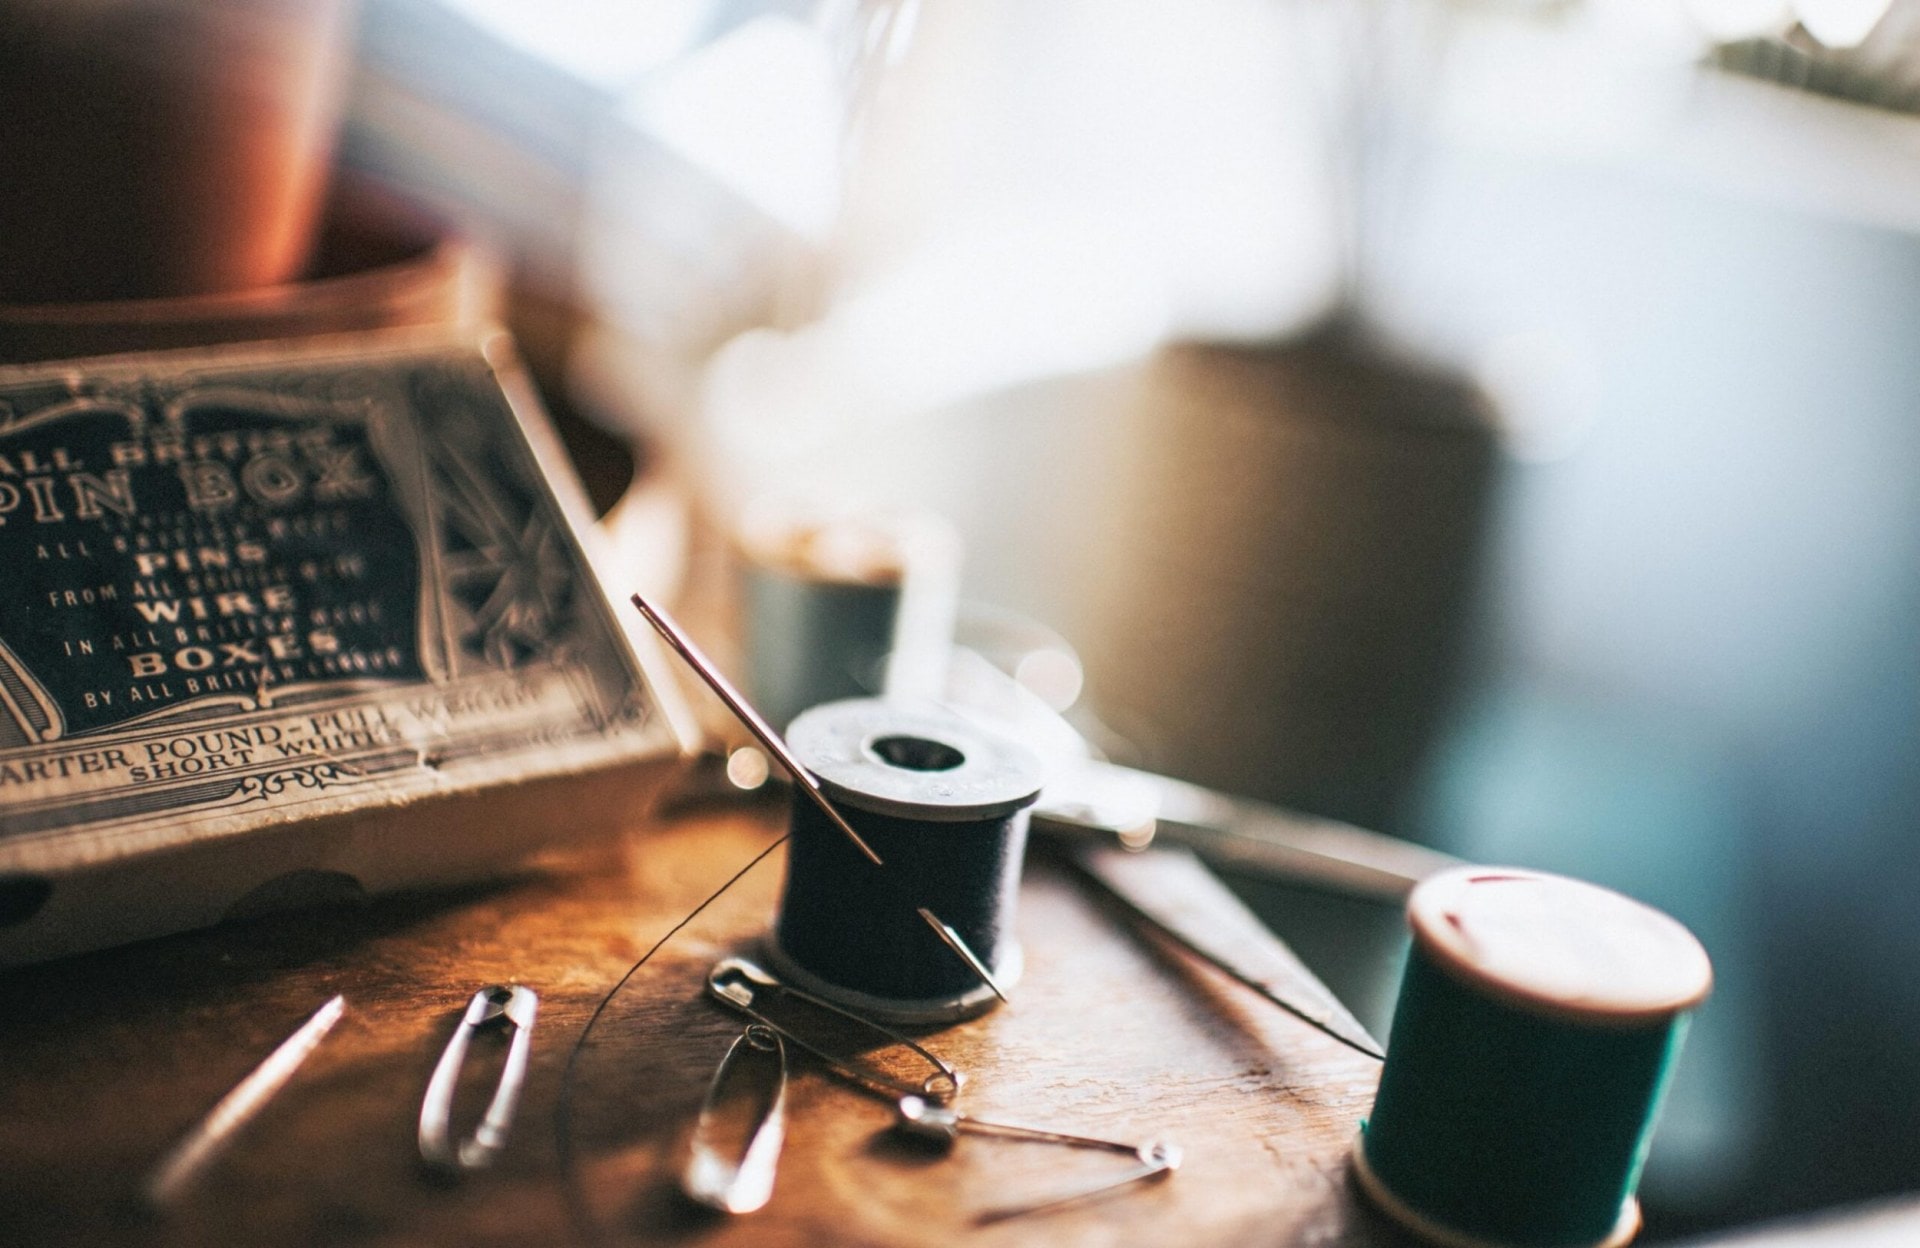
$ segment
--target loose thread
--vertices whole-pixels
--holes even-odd
[[[555,1111],[556,1150],[569,1216],[577,1232],[589,1243],[606,1243],[577,1182],[571,1139],[571,1095],[577,1063],[591,1034],[610,1004],[637,973],[669,941],[789,839],[789,831],[765,847],[663,935],[633,963],[596,1006],[571,1049],[563,1071]]]

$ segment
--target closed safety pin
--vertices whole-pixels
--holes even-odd
[[[422,1104],[418,1138],[421,1157],[435,1169],[450,1173],[483,1168],[505,1144],[527,1069],[538,1000],[533,990],[520,985],[493,985],[476,992],[432,1073]],[[449,1137],[454,1095],[473,1034],[481,1028],[502,1020],[515,1029],[494,1094],[475,1132],[455,1146]]]
[[[1019,1205],[990,1210],[976,1216],[976,1222],[984,1225],[1084,1200],[1132,1183],[1173,1173],[1183,1160],[1182,1149],[1170,1142],[1157,1140],[1138,1145],[1030,1127],[980,1120],[947,1106],[930,1104],[920,1097],[905,1096],[896,1104],[896,1127],[906,1134],[950,1148],[962,1132],[1104,1150],[1133,1156],[1140,1163],[1134,1170],[1102,1183]]]
[[[752,1021],[728,1049],[714,1075],[696,1121],[680,1186],[690,1199],[724,1213],[743,1214],[761,1209],[771,1197],[779,1157],[784,1141],[787,1074],[784,1044],[779,1034],[764,1024]],[[726,1104],[744,1094],[752,1105],[751,1125],[739,1147],[728,1129]]]
[[[716,999],[766,1027],[864,1089],[892,1102],[902,1097],[916,1097],[935,1104],[945,1104],[957,1094],[964,1079],[961,1073],[909,1037],[817,996],[783,983],[768,971],[746,958],[731,955],[713,966],[707,979],[708,990]],[[811,1042],[766,1014],[763,1008],[775,996],[789,997],[881,1034],[893,1044],[912,1050],[935,1069],[916,1086],[862,1067]]]

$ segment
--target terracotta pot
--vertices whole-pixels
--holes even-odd
[[[17,362],[407,326],[480,323],[497,315],[500,298],[496,271],[473,246],[438,223],[367,187],[355,187],[336,193],[326,213],[309,280],[222,294],[171,298],[26,305],[0,303],[0,362]]]
[[[188,296],[251,289],[293,281],[307,269],[324,190],[349,50],[351,0],[0,0],[0,301],[37,302]]]

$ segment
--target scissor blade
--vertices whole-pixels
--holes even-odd
[[[1065,768],[1050,781],[1033,813],[1033,830],[1067,839],[1141,841],[1150,827],[1154,845],[1179,845],[1195,850],[1210,862],[1266,878],[1311,886],[1397,907],[1421,878],[1460,864],[1458,859],[1414,843],[1331,820],[1301,814],[1163,776],[1092,760]]]
[[[1085,846],[1072,851],[1071,861],[1135,913],[1149,921],[1185,947],[1296,1016],[1362,1053],[1383,1060],[1385,1051],[1319,978],[1191,852],[1173,847],[1132,851],[1110,846]]]

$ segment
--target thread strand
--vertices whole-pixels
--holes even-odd
[[[562,1186],[570,1219],[581,1238],[592,1245],[606,1242],[579,1185],[574,1164],[571,1123],[572,1090],[578,1061],[593,1031],[610,1004],[635,976],[666,944],[790,838],[787,832],[765,847],[663,935],[634,962],[607,993],[599,1001],[570,1050],[563,1071],[555,1109],[556,1150]]]

